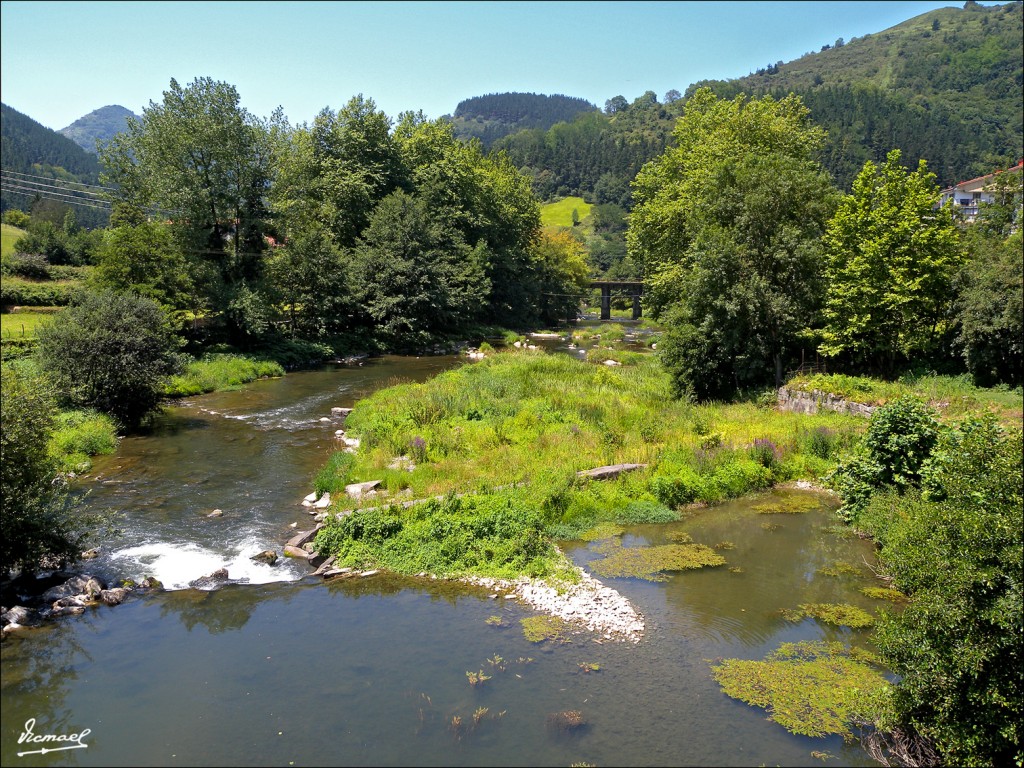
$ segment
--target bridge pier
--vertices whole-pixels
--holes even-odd
[[[643,293],[643,283],[639,281],[605,281],[595,280],[590,283],[591,289],[600,288],[600,320],[605,321],[611,320],[612,291],[618,291],[617,295],[623,298],[632,298],[632,316],[634,320],[640,319],[642,315],[641,300]]]

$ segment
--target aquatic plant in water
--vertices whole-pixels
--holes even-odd
[[[577,710],[567,710],[548,714],[547,719],[548,725],[560,731],[572,731],[584,726],[586,722],[581,711]]]
[[[907,600],[907,596],[895,589],[883,587],[867,587],[861,588],[860,592],[870,598],[888,600],[894,602],[899,602]]]
[[[726,560],[709,547],[700,544],[684,543],[663,545],[651,547],[624,547],[616,550],[605,557],[590,563],[591,570],[597,574],[608,577],[631,577],[654,581],[665,581],[667,577],[664,572],[711,567],[725,564]]]
[[[839,561],[832,565],[824,567],[817,571],[824,575],[836,577],[844,575],[861,575],[861,570],[856,566],[850,563],[843,561]]]
[[[485,675],[482,670],[475,672],[466,671],[466,675],[470,685],[475,687],[492,678],[491,676]]]
[[[867,627],[874,623],[873,617],[865,611],[855,606],[847,604],[838,604],[819,603],[815,604],[801,604],[796,610],[783,610],[782,614],[787,620],[797,622],[807,617],[811,617],[828,624],[857,628]]]
[[[543,615],[539,615],[520,619],[523,629],[525,638],[530,642],[537,643],[548,640],[562,644],[571,642],[567,636],[568,624],[558,617]]]
[[[600,666],[596,663],[586,662],[576,664],[582,673],[588,674],[592,672],[596,672],[600,671]]]
[[[873,709],[880,693],[885,689],[887,682],[883,675],[870,665],[878,661],[869,653],[837,643],[805,642],[784,644],[761,661],[728,659],[712,667],[712,675],[726,695],[767,710],[769,718],[795,734],[816,737],[837,734],[850,738],[850,725],[860,720],[874,721]]]

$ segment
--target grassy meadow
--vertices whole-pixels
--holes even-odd
[[[14,245],[16,241],[26,234],[26,230],[3,223],[5,224],[0,224],[0,257],[5,258],[9,255],[14,253]]]
[[[592,206],[580,197],[566,197],[556,202],[541,205],[541,222],[543,226],[573,227],[572,210],[577,210],[579,222],[583,222],[589,215]]]

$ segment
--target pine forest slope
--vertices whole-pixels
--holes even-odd
[[[1015,165],[1024,153],[1022,3],[985,7],[969,1],[965,7],[934,10],[875,34],[832,45],[788,63],[779,62],[740,79],[695,82],[686,93],[706,85],[725,99],[741,93],[781,97],[792,91],[804,98],[813,119],[830,133],[821,159],[841,189],[847,190],[866,160],[883,161],[889,150],[899,148],[909,166],[924,158],[942,186]],[[610,111],[586,113],[546,130],[519,131],[496,141],[493,148],[507,151],[514,163],[533,177],[535,191],[544,199],[573,194],[588,194],[601,203],[628,205],[628,185],[641,164],[659,154],[670,140],[671,128],[686,99],[661,105],[649,91],[629,105],[619,96],[608,103],[619,105]]]
[[[944,185],[1014,165],[1024,154],[1024,6],[1020,2],[985,7],[969,1],[963,8],[944,8],[922,14],[884,31],[830,46],[788,63],[780,63],[735,80],[697,82],[689,90],[706,85],[725,98],[743,92],[753,95],[798,93],[811,110],[812,117],[831,134],[825,162],[844,188],[867,159],[880,160],[890,148],[900,148],[909,164],[923,157]]]

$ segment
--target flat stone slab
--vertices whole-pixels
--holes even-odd
[[[599,467],[588,470],[582,470],[577,472],[577,476],[600,480],[607,479],[614,479],[623,473],[645,468],[648,464],[618,464]]]
[[[383,482],[379,480],[372,480],[374,481],[369,481],[347,485],[345,488],[347,495],[353,498],[359,498],[363,495],[376,488]]]

